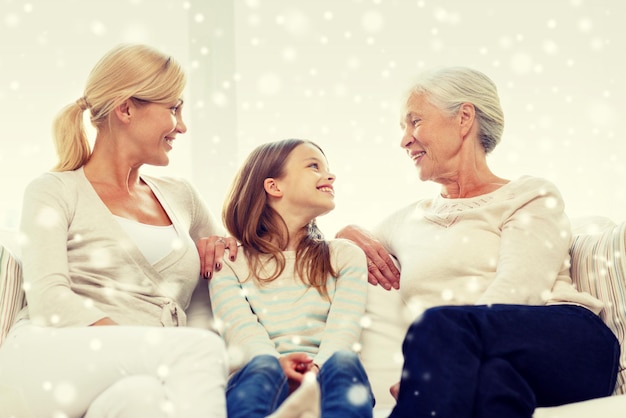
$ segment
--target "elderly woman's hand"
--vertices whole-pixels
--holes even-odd
[[[387,290],[393,289],[399,289],[400,273],[393,261],[391,256],[378,240],[367,231],[355,225],[349,225],[340,230],[335,237],[351,240],[365,252],[367,258],[368,278],[369,283],[373,285],[380,285]]]
[[[213,272],[221,270],[223,262],[223,256],[227,247],[229,250],[229,255],[231,260],[235,260],[238,252],[238,244],[234,237],[223,237],[215,235],[199,239],[196,244],[200,258],[201,266],[201,275],[206,279],[211,279]]]

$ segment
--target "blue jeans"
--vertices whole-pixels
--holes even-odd
[[[541,306],[507,305],[491,306],[446,306],[429,309],[409,328],[403,344],[404,363],[398,400],[389,418],[409,417],[468,418],[530,418],[537,406],[552,406],[611,395],[614,387],[619,363],[620,346],[614,335],[598,316],[585,308],[571,305]]]
[[[277,358],[267,355],[261,355],[253,358],[247,365],[232,376],[228,383],[226,391],[228,418],[244,418],[265,417],[275,411],[288,396],[288,388],[287,379]],[[340,351],[333,354],[322,366],[318,375],[321,394],[321,414],[323,418],[367,418],[372,417],[374,400],[366,373],[357,355],[350,352]]]

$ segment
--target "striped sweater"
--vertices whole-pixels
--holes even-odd
[[[316,289],[304,284],[295,274],[295,251],[284,251],[286,263],[283,273],[271,283],[261,284],[250,276],[247,258],[242,250],[238,255],[236,261],[232,262],[225,256],[225,264],[221,271],[217,272],[209,285],[213,311],[221,333],[229,347],[230,352],[240,352],[243,365],[257,355],[266,354],[278,357],[283,354],[306,351],[320,367],[337,350],[354,350],[358,341],[361,329],[361,320],[364,313],[367,291],[367,274],[365,254],[348,240],[330,240],[331,261],[334,268],[339,275],[337,279],[329,277],[327,284],[329,298],[322,297]],[[273,272],[273,265],[269,265],[268,271]]]

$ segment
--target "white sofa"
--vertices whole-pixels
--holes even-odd
[[[574,221],[574,238],[571,249],[572,257],[572,274],[576,284],[580,289],[591,293],[603,300],[607,306],[601,316],[617,336],[623,347],[626,330],[626,251],[625,244],[626,222],[618,225],[605,218],[585,218]],[[367,311],[361,341],[361,355],[370,379],[377,402],[375,413],[376,418],[386,417],[395,403],[388,390],[389,386],[399,380],[402,363],[401,345],[404,334],[413,316],[408,305],[403,301],[397,291],[386,291],[378,286],[369,288]],[[539,408],[533,418],[587,418],[593,416],[604,418],[626,418],[626,356],[625,351],[621,357],[621,372],[614,396],[550,408]],[[10,324],[12,307],[8,306],[22,301],[15,291],[16,279],[11,271],[19,270],[12,255],[17,255],[17,237],[14,231],[0,231],[0,244],[11,252],[4,250],[0,255],[0,313],[0,345]],[[0,418],[31,418],[26,409],[27,403],[10,387],[0,387]],[[205,295],[202,288],[202,292],[197,292],[187,317],[191,326],[211,327],[210,306],[200,301]]]

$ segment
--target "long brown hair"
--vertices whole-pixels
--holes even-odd
[[[230,234],[240,242],[248,259],[250,271],[260,283],[266,283],[276,279],[284,271],[286,262],[282,252],[286,247],[289,241],[287,226],[282,217],[270,206],[264,187],[264,180],[268,178],[280,178],[284,176],[284,167],[290,153],[298,146],[305,143],[315,146],[323,153],[320,147],[312,142],[299,139],[287,139],[261,145],[252,151],[236,175],[224,205],[222,215],[223,221]],[[325,240],[314,219],[303,228],[296,249],[296,273],[306,283],[316,288],[322,295],[327,296],[326,284],[328,276],[338,277],[331,264],[329,244]],[[266,272],[263,268],[264,263],[262,258],[265,254],[275,261],[276,269],[272,272]]]

